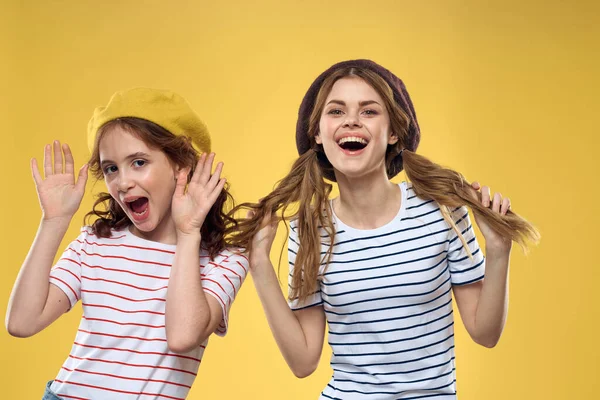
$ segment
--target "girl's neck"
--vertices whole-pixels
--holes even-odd
[[[340,220],[350,227],[367,230],[380,227],[388,223],[398,214],[401,203],[401,191],[398,185],[389,181],[385,173],[374,176],[368,176],[357,178],[348,178],[344,176],[336,176],[340,192],[340,196],[333,201],[334,212]]]
[[[147,232],[142,231],[137,228],[132,224],[129,228],[130,232],[134,235],[146,240],[160,243],[170,245],[176,245],[177,241],[176,229],[173,221],[169,214],[164,217],[154,230]]]

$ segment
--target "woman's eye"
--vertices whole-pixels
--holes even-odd
[[[368,110],[364,110],[364,113],[367,115],[376,115],[378,114],[377,111],[370,109],[366,109]]]
[[[341,115],[342,113],[343,112],[339,109],[332,109],[328,111],[328,114],[335,115]]]
[[[145,165],[147,163],[143,160],[136,160],[133,162],[134,166],[139,167],[141,167]]]

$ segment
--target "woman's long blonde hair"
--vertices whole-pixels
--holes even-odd
[[[450,210],[467,205],[479,217],[486,221],[494,231],[503,237],[516,242],[526,249],[528,240],[538,242],[540,233],[528,222],[510,210],[505,216],[483,206],[479,200],[473,197],[471,186],[460,173],[434,163],[426,158],[406,149],[410,119],[394,99],[393,91],[383,78],[371,70],[357,67],[347,67],[336,70],[324,80],[319,91],[309,120],[308,135],[312,148],[300,156],[294,163],[289,173],[278,183],[273,191],[256,203],[242,203],[231,212],[247,209],[253,211],[251,218],[239,222],[237,230],[230,229],[232,244],[251,250],[252,237],[257,233],[265,216],[274,214],[284,220],[297,219],[297,231],[299,245],[292,277],[290,298],[302,300],[317,290],[321,263],[327,266],[331,258],[333,246],[329,245],[325,255],[321,258],[321,241],[334,244],[335,232],[328,200],[333,186],[324,180],[324,174],[331,177],[333,169],[320,145],[315,142],[315,137],[318,133],[319,123],[326,99],[336,80],[347,77],[356,77],[362,79],[376,90],[383,100],[389,114],[391,130],[398,138],[397,143],[388,146],[386,154],[386,166],[388,177],[393,177],[404,168],[406,175],[411,182],[416,195],[423,200],[433,200],[438,203],[445,220],[458,235],[464,246],[468,249],[466,242],[450,215]],[[297,203],[297,210],[287,214],[289,206]],[[401,153],[402,163],[398,164],[393,160]]]

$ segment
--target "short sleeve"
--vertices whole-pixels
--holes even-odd
[[[464,285],[477,282],[484,278],[485,268],[485,258],[478,244],[468,212],[467,207],[461,207],[450,214],[468,245],[472,258],[469,255],[460,239],[454,229],[450,230],[448,255],[447,256],[451,277],[451,281],[452,285]]]
[[[206,268],[206,273],[202,275],[201,279],[204,292],[216,298],[221,306],[223,314],[223,318],[215,332],[218,336],[225,336],[228,329],[228,324],[229,312],[234,300],[237,295],[248,272],[248,258],[240,252],[232,252],[228,250],[224,250],[213,261],[209,262],[210,268]]]
[[[65,293],[69,300],[71,309],[81,297],[81,259],[82,249],[89,235],[88,231],[84,228],[78,238],[69,244],[55,265],[51,270],[49,279],[51,284],[55,285]]]
[[[298,299],[291,299],[292,285],[292,279],[296,257],[299,246],[299,242],[297,232],[297,228],[293,222],[290,226],[290,230],[288,242],[288,260],[289,264],[288,287],[289,292],[288,299],[288,303],[291,309],[295,311],[323,304],[320,288],[316,291],[308,296],[303,302]]]

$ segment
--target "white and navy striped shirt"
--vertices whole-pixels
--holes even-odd
[[[484,278],[484,257],[475,237],[466,208],[456,209],[452,215],[469,246],[473,259],[469,257],[456,233],[443,218],[436,202],[423,200],[415,196],[410,184],[400,183],[402,197],[401,206],[397,216],[387,224],[374,230],[360,230],[349,227],[335,217],[336,234],[331,262],[326,270],[321,266],[322,280],[317,291],[304,302],[290,301],[293,310],[319,305],[323,305],[329,329],[329,343],[332,348],[331,366],[333,370],[333,377],[321,395],[321,399],[405,400],[434,398],[447,400],[456,399],[453,317],[451,287],[476,282]],[[292,271],[298,248],[296,225],[292,223],[289,241],[289,263]],[[322,243],[322,256],[329,246]]]
[[[70,244],[50,273],[50,282],[58,287],[67,295],[72,307],[77,301],[82,300],[83,316],[70,353],[51,386],[52,390],[64,399],[185,399],[196,376],[208,339],[200,346],[185,354],[172,353],[168,348],[165,327],[165,305],[168,282],[176,246],[148,241],[134,235],[126,228],[121,231],[113,231],[110,238],[100,238],[94,235],[89,227],[85,227],[77,239]],[[223,318],[215,333],[222,336],[227,332],[229,310],[247,273],[248,263],[246,257],[225,249],[212,261],[204,249],[200,255],[198,274],[205,293],[216,298],[222,308]]]

